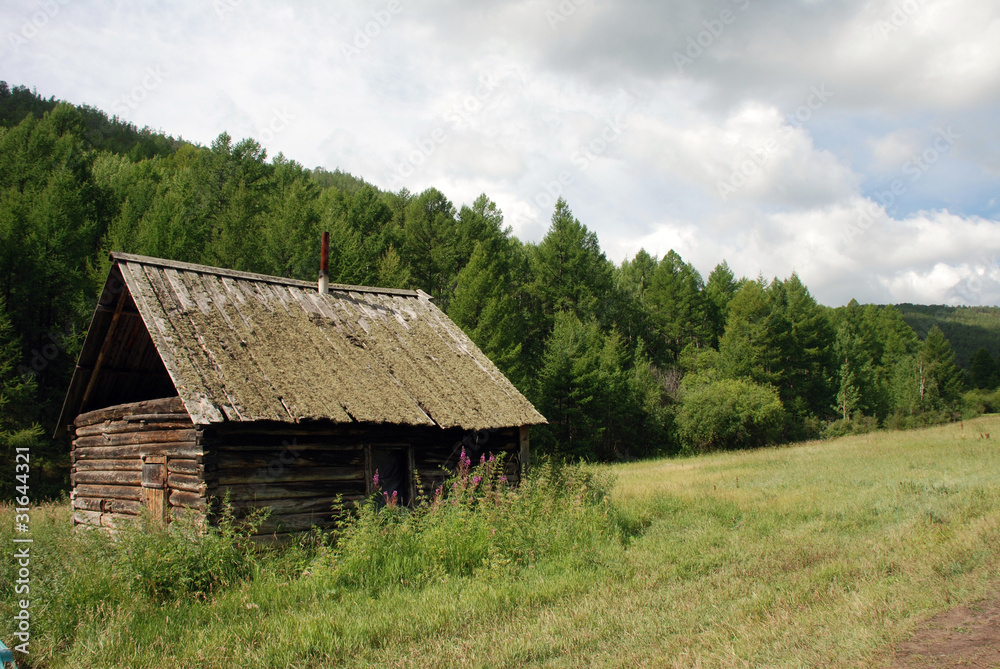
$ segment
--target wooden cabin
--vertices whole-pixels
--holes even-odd
[[[420,484],[427,491],[442,482],[464,448],[475,461],[486,452],[505,457],[508,478],[516,483],[529,455],[528,427],[546,421],[462,331],[423,292],[306,282],[114,252],[110,273],[96,309],[64,403],[57,433],[72,433],[72,499],[75,523],[113,527],[118,519],[136,517],[144,505],[157,517],[183,507],[211,518],[225,494],[239,511],[268,506],[271,514],[260,532],[271,536],[330,525],[335,498],[350,502],[370,496],[377,470],[382,491],[397,493],[403,504],[414,501]]]

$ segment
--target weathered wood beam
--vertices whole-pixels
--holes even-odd
[[[161,430],[156,426],[144,426],[129,432],[83,436],[74,440],[74,445],[78,448],[108,446],[134,445],[152,443],[194,442],[196,435],[196,429]]]
[[[193,442],[178,442],[176,443],[149,443],[133,445],[111,446],[74,447],[73,454],[77,462],[86,459],[138,458],[144,455],[161,455],[199,461],[204,457],[200,447]]]
[[[286,469],[280,472],[235,470],[223,470],[220,464],[217,481],[219,486],[246,484],[268,485],[273,483],[308,482],[362,481],[363,474],[360,467],[316,467],[293,470]]]
[[[109,499],[117,499],[138,501],[140,497],[140,486],[123,486],[95,485],[85,484],[76,486],[76,495],[80,497],[85,497]]]
[[[101,470],[99,471],[78,471],[72,475],[72,482],[75,487],[81,484],[93,484],[102,485],[125,486],[139,485],[142,480],[142,471],[113,471]]]
[[[83,459],[73,463],[73,467],[77,472],[92,471],[141,471],[142,467],[141,459],[135,458],[133,459]]]
[[[131,420],[109,421],[76,428],[76,438],[96,436],[107,434],[138,432],[149,426],[155,425],[155,429],[168,429],[172,430],[188,428],[193,428],[192,422],[184,416],[176,414],[147,414],[143,420]]]
[[[124,420],[126,415],[160,413],[185,414],[184,405],[178,396],[169,397],[117,405],[103,408],[80,414],[75,418],[74,424],[77,428],[103,422]]]

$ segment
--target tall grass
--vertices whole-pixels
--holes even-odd
[[[615,537],[604,500],[609,487],[606,477],[599,481],[591,470],[581,466],[556,467],[546,462],[519,487],[506,484],[501,463],[486,455],[475,469],[463,450],[456,475],[437,490],[430,499],[423,499],[412,509],[400,508],[387,496],[385,508],[370,503],[361,507],[356,515],[346,516],[335,536],[336,545],[328,559],[320,560],[316,570],[338,587],[357,587],[373,594],[393,585],[416,586],[451,577],[482,577],[492,579],[541,562],[559,561],[566,569],[613,544]]]
[[[70,532],[65,503],[34,512],[32,666],[364,667],[369,666],[786,666],[876,667],[890,664],[893,646],[925,618],[945,608],[997,594],[1000,544],[1000,417],[986,419],[904,433],[876,433],[783,448],[603,467],[539,467],[519,489],[504,486],[489,462],[467,467],[447,488],[412,510],[365,505],[327,541],[252,555],[252,567],[215,582],[171,592],[143,585],[122,549],[97,533]],[[0,601],[0,634],[9,637],[11,597],[5,590]],[[0,510],[0,541],[10,546],[10,509]],[[4,559],[1,576],[6,584],[12,569]]]

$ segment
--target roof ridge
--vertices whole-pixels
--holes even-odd
[[[127,253],[123,252],[111,251],[110,258],[116,262],[124,262],[161,267],[267,283],[313,289],[318,290],[317,284],[313,282],[229,269]],[[421,297],[421,291],[330,283],[329,291],[346,292],[355,292],[384,294],[414,297]]]

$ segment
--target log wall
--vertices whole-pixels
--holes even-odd
[[[415,472],[425,495],[429,496],[455,466],[462,449],[477,463],[481,454],[491,453],[505,456],[507,480],[516,484],[520,470],[520,442],[517,428],[478,433],[422,427],[338,425],[327,423],[293,425],[257,422],[253,423],[233,423],[206,427],[200,442],[204,450],[207,476],[207,497],[220,500],[226,496],[238,514],[244,515],[253,509],[268,507],[271,513],[259,530],[260,538],[273,538],[318,527],[331,527],[336,521],[334,506],[338,498],[348,508],[372,495],[370,450],[380,448],[407,448],[410,473]]]
[[[137,518],[143,505],[150,507],[154,514],[166,514],[171,507],[192,507],[202,512],[206,509],[204,458],[197,432],[178,397],[117,405],[81,414],[74,420],[75,432],[71,453],[71,497],[75,523],[113,528],[117,520]]]
[[[240,517],[257,508],[270,508],[270,514],[259,530],[259,536],[280,539],[292,533],[329,527],[336,522],[334,506],[338,500],[348,508],[372,495],[372,449],[402,449],[407,455],[407,469],[413,479],[410,497],[430,496],[455,468],[463,448],[475,464],[483,454],[503,456],[509,482],[518,483],[522,460],[522,442],[518,427],[475,433],[429,427],[281,423],[275,422],[224,423],[196,429],[178,397],[116,405],[82,414],[76,418],[71,471],[74,521],[79,524],[114,527],[116,521],[137,517],[144,506],[154,515],[168,516],[171,509],[190,508],[213,519],[226,495]]]

